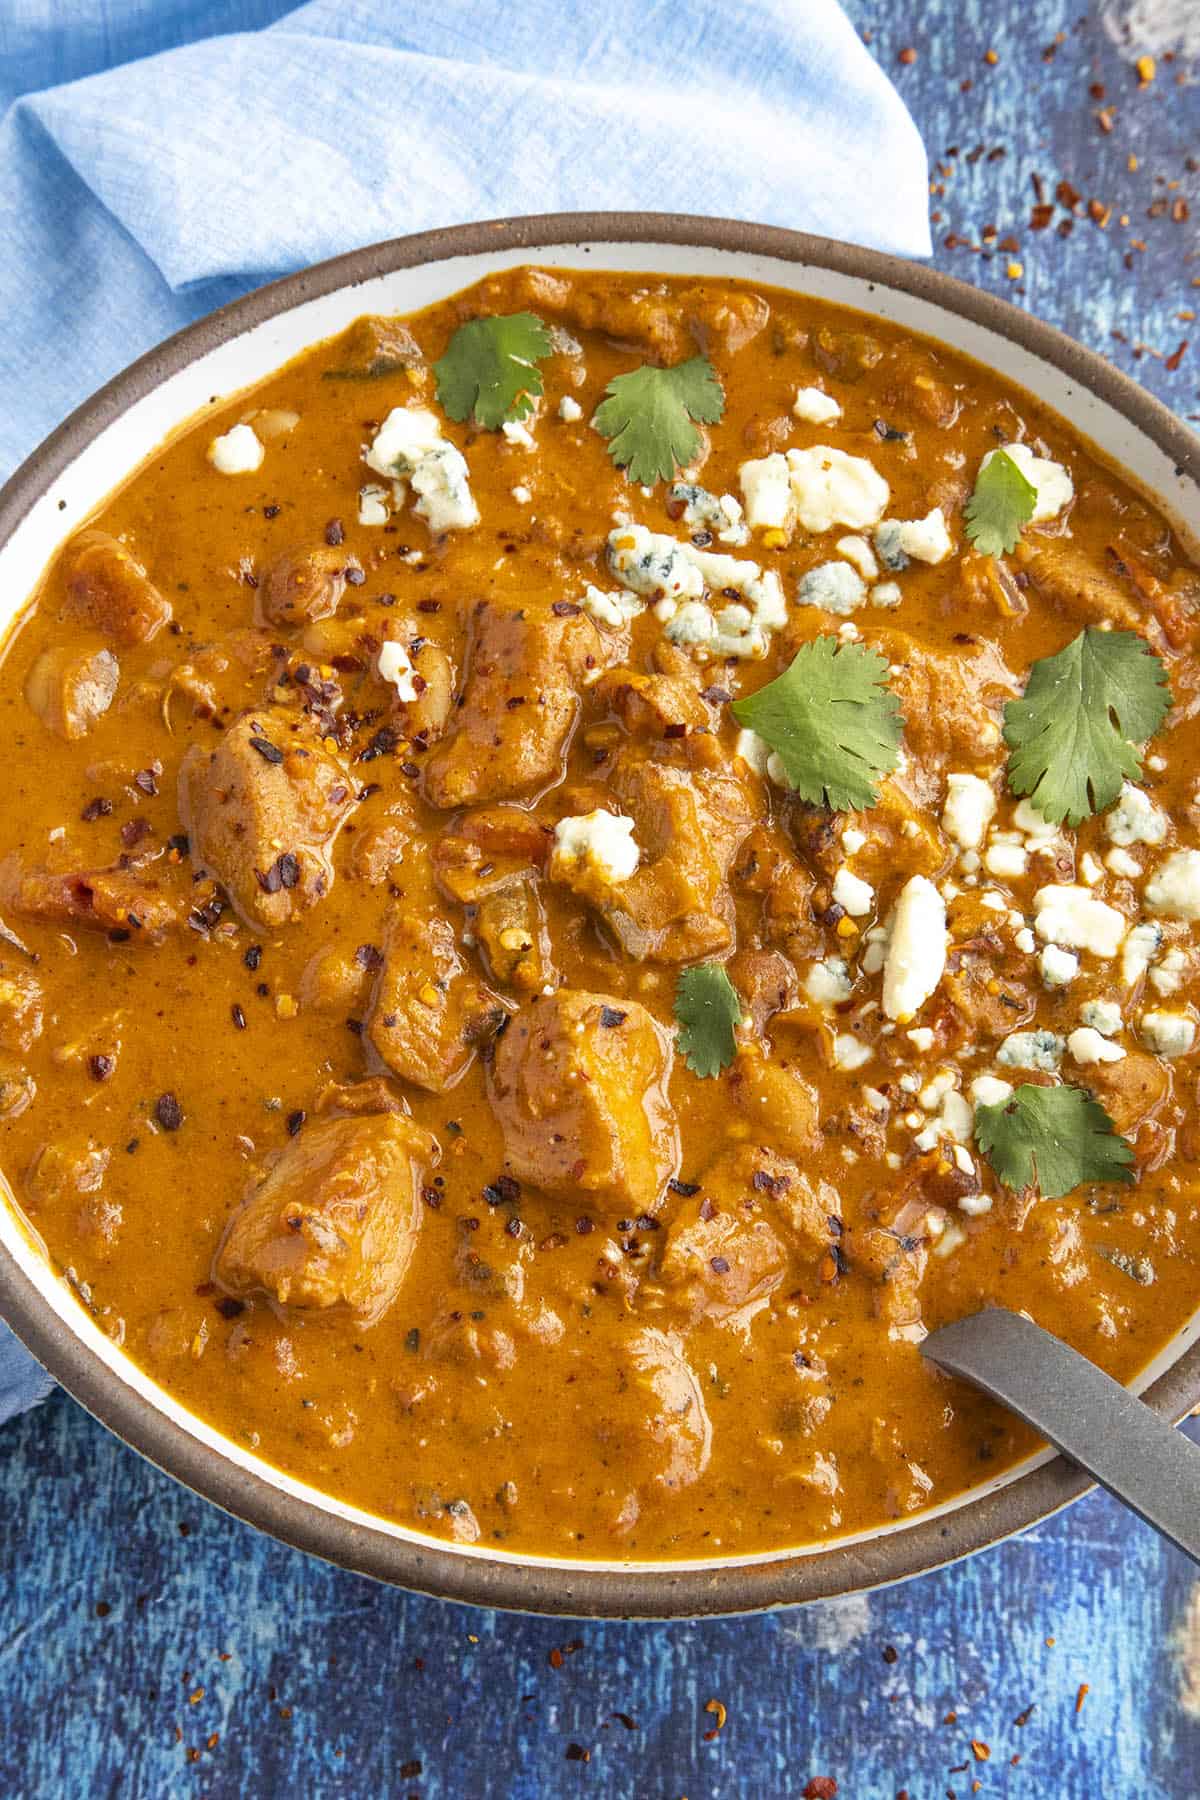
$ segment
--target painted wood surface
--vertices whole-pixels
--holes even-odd
[[[1183,1561],[1102,1496],[967,1564],[887,1592],[771,1618],[655,1627],[574,1625],[471,1611],[398,1594],[288,1551],[191,1498],[59,1396],[0,1435],[4,1599],[0,1635],[0,1795],[42,1800],[146,1796],[545,1800],[590,1793],[632,1800],[792,1800],[816,1777],[835,1778],[842,1800],[938,1800],[978,1793],[1052,1800],[1189,1800],[1200,1792],[1200,1581]],[[1200,418],[1200,332],[1184,314],[1200,306],[1200,260],[1187,206],[1200,217],[1200,88],[1181,84],[1197,65],[1163,60],[1175,29],[1200,37],[1195,0],[1117,0],[1085,18],[1061,0],[930,0],[926,3],[847,5],[908,102],[931,151],[937,264],[1058,323],[1137,376],[1184,416]],[[1052,213],[1043,230],[1031,229],[1036,177]],[[1154,81],[1139,86],[1137,53],[1157,54]],[[1121,41],[1121,19],[1133,18],[1137,40]]]

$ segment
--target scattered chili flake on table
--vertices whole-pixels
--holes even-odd
[[[990,1747],[985,1741],[972,1739],[970,1745],[974,1757],[977,1762],[989,1761],[991,1753]]]
[[[713,1741],[724,1727],[727,1719],[727,1709],[719,1699],[711,1698],[705,1704],[705,1712],[714,1716],[716,1722],[714,1727],[704,1733],[704,1741],[709,1742]]]
[[[1086,1698],[1090,1690],[1089,1684],[1085,1682],[1080,1684],[1077,1693],[1074,1712],[1078,1715],[1082,1710]]]
[[[567,1745],[566,1760],[584,1763],[589,1763],[591,1759],[591,1751],[573,1742]]]
[[[837,1779],[830,1776],[815,1776],[809,1780],[802,1792],[802,1800],[834,1800],[839,1792]]]

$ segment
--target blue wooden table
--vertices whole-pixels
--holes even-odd
[[[554,1800],[597,1793],[631,1800],[1008,1795],[1040,1800],[1187,1800],[1200,1793],[1200,1580],[1184,1561],[1103,1497],[971,1562],[890,1591],[778,1617],[658,1627],[555,1623],[465,1610],[396,1593],[305,1558],[237,1525],[150,1469],[61,1395],[0,1433],[0,1796]],[[1135,374],[1184,416],[1200,417],[1200,262],[1188,209],[1199,215],[1200,87],[1184,86],[1161,46],[1121,45],[1101,18],[1078,19],[1077,0],[852,0],[849,10],[912,107],[931,153],[938,264],[1051,318]],[[1138,49],[1158,51],[1153,81],[1139,85]]]

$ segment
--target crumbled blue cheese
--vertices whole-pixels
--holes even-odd
[[[901,520],[882,520],[876,528],[874,535],[874,547],[879,560],[885,569],[898,573],[908,567],[909,559],[901,544]]]
[[[812,964],[806,975],[804,984],[807,995],[815,1004],[825,1007],[833,1007],[851,998],[852,991],[852,979],[848,965],[842,958],[827,958]]]
[[[749,524],[755,528],[788,530],[797,522],[808,533],[822,533],[840,524],[856,531],[878,523],[891,496],[887,482],[868,460],[825,445],[806,449],[792,449],[742,464],[739,473]]]
[[[788,466],[784,454],[776,452],[764,458],[746,462],[739,468],[739,480],[744,498],[747,522],[753,529],[786,530],[792,523],[793,503]]]
[[[934,508],[923,519],[908,521],[891,519],[882,521],[875,530],[875,547],[880,560],[888,569],[895,571],[905,569],[910,559],[932,564],[939,564],[953,553],[954,546],[941,508]]]
[[[833,1058],[835,1066],[848,1071],[861,1067],[873,1057],[873,1048],[849,1032],[835,1034],[833,1049]]]
[[[460,450],[443,438],[440,419],[427,409],[416,407],[396,407],[389,413],[365,454],[367,465],[379,474],[409,481],[417,498],[414,509],[434,532],[471,528],[479,522],[479,513],[470,490],[468,465]]]
[[[1174,946],[1166,952],[1158,966],[1149,971],[1149,982],[1158,994],[1165,997],[1178,991],[1186,974],[1188,963],[1187,955],[1180,947]]]
[[[633,836],[635,823],[631,818],[604,810],[595,810],[587,814],[569,816],[559,821],[555,827],[550,866],[551,874],[561,876],[573,865],[585,864],[606,881],[615,883],[626,880],[633,875],[639,864],[640,852]]]
[[[1163,934],[1161,928],[1153,922],[1145,921],[1132,928],[1125,939],[1122,950],[1122,979],[1126,987],[1131,987],[1144,975],[1158,954],[1163,942]]]
[[[1196,1041],[1196,1026],[1193,1020],[1185,1014],[1160,1010],[1144,1013],[1138,1028],[1143,1041],[1156,1055],[1171,1059],[1189,1054]]]
[[[371,484],[359,489],[358,523],[363,526],[382,526],[387,524],[390,514],[387,489],[377,484]]]
[[[1079,974],[1080,963],[1078,956],[1053,943],[1044,946],[1039,957],[1039,966],[1043,981],[1049,987],[1053,988],[1067,985]]]
[[[870,913],[874,904],[875,892],[871,884],[855,875],[846,865],[842,865],[836,873],[832,886],[832,895],[835,902],[842,907],[847,914],[854,918],[863,917]]]
[[[1113,1001],[1102,999],[1087,1001],[1080,1009],[1080,1018],[1083,1025],[1109,1037],[1113,1036],[1122,1029],[1122,1016],[1120,1007]]]
[[[1123,1060],[1125,1052],[1121,1047],[1110,1042],[1107,1037],[1091,1027],[1081,1026],[1070,1033],[1067,1040],[1067,1047],[1073,1059],[1082,1066],[1103,1063],[1111,1063]]]
[[[1125,847],[1138,843],[1157,845],[1165,841],[1168,828],[1167,817],[1142,789],[1126,781],[1122,787],[1116,806],[1105,817],[1105,831],[1114,844]]]
[[[578,401],[568,394],[561,398],[558,408],[559,417],[564,421],[570,423],[578,422],[583,417],[583,410]]]
[[[513,499],[520,505],[529,505],[532,500],[532,491],[522,483],[513,487],[511,491]]]
[[[645,600],[629,592],[607,593],[588,583],[582,601],[583,609],[598,622],[618,629],[645,610]]]
[[[866,587],[861,577],[848,562],[826,562],[806,571],[799,584],[797,596],[799,604],[816,606],[836,615],[847,615],[862,605],[867,597]]]
[[[1185,849],[1173,852],[1160,865],[1146,885],[1144,893],[1146,909],[1185,921],[1200,921],[1200,850]]]
[[[407,649],[403,644],[391,639],[382,643],[377,658],[377,669],[381,678],[395,687],[399,700],[408,703],[415,701],[419,696],[413,680],[414,673]]]
[[[1118,876],[1132,880],[1141,875],[1141,864],[1127,850],[1116,845],[1105,857],[1104,862],[1107,869]]]
[[[535,440],[525,420],[504,420],[501,426],[501,432],[506,444],[532,450],[536,447]]]
[[[1026,1068],[1043,1072],[1053,1072],[1059,1067],[1066,1045],[1063,1038],[1048,1030],[1031,1030],[1009,1034],[1000,1044],[996,1059],[1002,1066]]]
[[[669,500],[683,504],[682,519],[689,524],[710,529],[721,542],[738,546],[749,542],[750,532],[745,520],[741,503],[731,494],[716,496],[703,487],[693,483],[675,482],[669,490]]]
[[[787,611],[778,575],[748,560],[707,551],[633,524],[617,526],[608,536],[608,562],[615,577],[628,591],[659,601],[656,611],[665,621],[665,634],[670,641],[716,656],[762,657],[768,648],[771,633],[786,622]],[[714,608],[701,600],[706,593],[725,595],[732,588],[743,598]]]
[[[793,407],[793,415],[806,422],[819,425],[831,423],[842,416],[842,409],[838,401],[814,385],[798,389]]]
[[[907,1024],[936,989],[944,972],[946,956],[946,905],[937,888],[925,877],[918,875],[911,877],[897,899],[883,961],[883,1009],[888,1018]]]
[[[1070,475],[1065,466],[1052,460],[1038,457],[1027,444],[1015,443],[998,447],[1017,465],[1021,473],[1034,488],[1036,497],[1031,519],[1034,524],[1055,518],[1074,498],[1074,488]],[[991,450],[983,457],[980,467],[982,472],[997,452]]]
[[[1012,1084],[996,1076],[984,1075],[973,1080],[970,1087],[971,1096],[976,1106],[999,1104],[1009,1099],[1014,1091]]]
[[[875,581],[879,573],[878,565],[870,544],[866,538],[859,534],[848,534],[838,539],[834,546],[837,552],[849,561],[866,581]]]
[[[1126,933],[1126,920],[1120,912],[1093,897],[1087,888],[1078,885],[1052,884],[1039,889],[1034,897],[1034,929],[1041,940],[1076,949],[1083,949],[1103,959],[1115,956]]]
[[[208,460],[218,472],[231,476],[255,472],[261,467],[265,453],[263,444],[249,424],[238,424],[225,433],[213,439],[208,448]]]
[[[898,583],[891,581],[882,581],[875,584],[871,589],[870,600],[873,605],[886,608],[894,608],[900,605],[902,598],[902,591]]]
[[[990,784],[975,775],[954,772],[947,775],[947,792],[941,819],[942,830],[950,840],[965,849],[977,849],[982,843],[988,826],[996,810],[996,798]]]
[[[1000,880],[1014,880],[1025,876],[1028,866],[1028,854],[1023,845],[1000,841],[990,843],[983,857],[983,866],[988,873]]]

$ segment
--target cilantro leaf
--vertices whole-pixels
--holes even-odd
[[[461,422],[473,417],[477,425],[495,431],[505,422],[526,417],[532,409],[533,399],[543,393],[543,380],[536,363],[550,354],[553,346],[548,329],[537,316],[527,313],[473,319],[456,330],[443,357],[434,364],[438,399],[451,419]]]
[[[966,504],[965,517],[967,535],[973,545],[985,555],[993,556],[1011,553],[1021,535],[1022,528],[1031,518],[1036,507],[1037,491],[1011,456],[1004,451],[996,451],[979,470],[973,492]]]
[[[1008,765],[1008,782],[1014,794],[1027,796],[1048,821],[1075,824],[1115,802],[1125,779],[1137,779],[1142,769],[1135,745],[1152,737],[1172,704],[1164,666],[1138,634],[1087,628],[1059,653],[1033,663],[1023,698],[1005,705],[1004,737],[1012,752]]]
[[[1085,1182],[1132,1182],[1133,1151],[1104,1108],[1086,1090],[1066,1085],[1046,1087],[1022,1083],[1008,1100],[975,1108],[975,1137],[1002,1183],[1016,1192],[1035,1185],[1043,1199],[1058,1199]]]
[[[686,466],[698,452],[700,438],[693,422],[717,423],[724,412],[724,391],[709,359],[699,356],[670,368],[646,366],[610,380],[593,420],[596,429],[609,441],[609,454],[616,466],[626,468],[631,480],[642,485],[672,478],[677,468]]]
[[[736,1050],[734,1030],[742,1015],[741,1002],[722,965],[710,963],[688,968],[681,973],[677,985],[673,1011],[679,1024],[678,1047],[690,1071],[700,1078],[715,1077],[733,1061]]]
[[[898,700],[884,684],[888,665],[882,655],[860,643],[843,644],[827,634],[804,645],[785,672],[752,695],[735,702],[731,709],[738,722],[756,732],[781,759],[789,783],[803,800],[838,811],[859,809],[876,803],[875,781],[895,767],[902,726]]]

